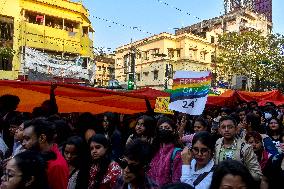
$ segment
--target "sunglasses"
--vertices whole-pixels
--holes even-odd
[[[141,165],[139,164],[134,164],[128,163],[125,159],[121,159],[121,158],[117,160],[117,162],[122,169],[126,169],[128,166],[129,171],[132,172],[137,172],[141,167]]]

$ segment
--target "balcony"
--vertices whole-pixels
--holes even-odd
[[[79,53],[81,48],[80,45],[80,34],[77,32],[72,32],[64,30],[36,24],[25,22],[25,26],[23,26],[23,33],[25,33],[25,43],[24,41],[25,46],[28,46],[34,48],[51,50],[52,51],[56,51],[72,53]]]
[[[93,42],[87,35],[84,35],[81,39],[81,47],[82,45],[81,51],[81,55],[86,56],[92,56],[92,52]]]

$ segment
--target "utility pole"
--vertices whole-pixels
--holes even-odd
[[[135,86],[135,64],[136,54],[136,50],[132,43],[132,38],[131,40],[131,44],[129,56],[130,58],[130,72],[128,74],[128,90],[133,90]]]

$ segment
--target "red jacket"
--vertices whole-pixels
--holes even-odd
[[[48,167],[47,172],[49,187],[52,189],[67,189],[68,181],[69,171],[67,163],[62,155],[59,150],[57,144],[54,144],[50,150],[56,154],[56,158],[57,159],[48,161]]]

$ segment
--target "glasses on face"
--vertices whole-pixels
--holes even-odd
[[[119,159],[117,162],[122,169],[126,169],[128,166],[129,171],[131,172],[135,172],[141,168],[141,165],[139,164],[128,163],[127,160],[123,159]]]
[[[209,152],[209,149],[207,148],[200,148],[200,149],[196,147],[194,147],[193,146],[192,151],[195,155],[198,155],[199,153],[202,155],[203,155]]]
[[[2,177],[4,181],[8,181],[13,178],[16,177],[20,177],[23,175],[19,174],[13,173],[6,170],[4,170],[3,175]]]

